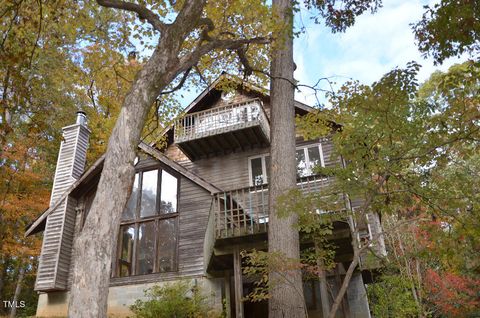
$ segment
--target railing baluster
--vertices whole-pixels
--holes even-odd
[[[243,208],[244,220],[244,231],[246,235],[248,232],[247,221],[247,217],[249,214],[249,210],[246,210],[246,205],[247,207],[245,200],[245,188],[241,189],[242,204]]]
[[[221,228],[220,209],[219,203],[220,199],[218,194],[213,195],[215,199],[214,203],[215,219],[215,227],[216,225],[215,232],[215,236],[220,238],[219,231]]]
[[[230,201],[230,212],[231,220],[230,220],[232,231],[232,236],[235,236],[235,227],[233,203],[233,195],[232,191],[229,191]]]
[[[248,191],[248,199],[250,215],[250,231],[253,235],[254,229],[254,216],[255,218],[254,212],[252,208],[252,203],[251,192],[249,188]]]
[[[224,193],[224,201],[223,199],[224,205],[224,211],[225,229],[226,237],[228,237],[228,225],[227,208],[227,195],[225,191]]]

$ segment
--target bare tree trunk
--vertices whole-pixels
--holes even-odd
[[[358,248],[354,248],[354,256],[352,261],[348,269],[344,278],[340,289],[336,296],[333,304],[329,313],[328,318],[335,318],[337,312],[341,304],[353,275],[353,273],[358,264],[359,260],[359,257]]]
[[[292,34],[293,21],[292,0],[272,0],[273,14],[281,21],[286,21],[289,29],[277,36],[271,64],[271,115],[272,119],[271,132],[271,153],[270,190],[269,204],[270,208],[268,235],[269,252],[278,252],[290,259],[299,260],[299,232],[294,226],[297,221],[297,216],[293,214],[283,217],[279,217],[276,205],[277,199],[291,189],[296,188],[295,140],[294,109],[294,84],[293,41]],[[306,317],[306,311],[303,293],[302,275],[300,269],[295,269],[280,273],[273,270],[269,276],[271,287],[269,302],[269,318],[286,317],[292,318],[301,317]]]
[[[9,317],[12,318],[16,317],[16,312],[17,306],[19,303],[19,298],[22,288],[23,278],[24,280],[25,269],[23,264],[20,264],[18,274],[16,287],[13,299],[13,305],[11,309]]]

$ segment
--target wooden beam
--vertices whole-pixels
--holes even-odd
[[[242,280],[241,257],[239,248],[235,248],[233,255],[234,279],[235,306],[235,318],[244,318],[244,311],[242,299],[243,297],[243,284]]]
[[[226,317],[227,318],[232,318],[231,307],[231,295],[230,290],[231,292],[230,283],[230,273],[229,271],[225,271],[224,281],[225,287],[224,286],[225,291],[224,296],[225,301],[225,305],[226,313],[225,311]]]

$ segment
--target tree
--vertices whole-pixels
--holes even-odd
[[[300,260],[300,249],[298,228],[296,226],[299,217],[293,212],[282,216],[279,215],[278,200],[285,194],[296,187],[295,141],[296,135],[295,131],[294,90],[297,86],[293,77],[294,68],[293,55],[293,26],[294,2],[287,0],[273,0],[272,5],[273,15],[277,20],[284,21],[274,32],[274,45],[272,49],[270,94],[272,107],[271,116],[272,121],[271,130],[271,159],[269,197],[269,210],[268,247],[269,253],[279,253],[288,260]],[[273,268],[269,275],[269,316],[274,317],[305,317],[307,313],[303,294],[302,273],[299,267],[291,268],[287,271]],[[344,30],[349,26],[353,25],[356,16],[369,9],[375,11],[381,2],[368,0],[356,1],[341,1],[341,5],[337,5],[334,1],[306,1],[308,8],[317,10],[319,16],[325,19],[325,23],[335,32]]]
[[[16,298],[26,301],[26,306],[12,313],[19,315],[34,315],[38,296],[33,288],[41,240],[37,237],[24,238],[22,234],[25,227],[33,221],[37,215],[47,208],[58,149],[61,139],[61,127],[72,124],[72,117],[76,110],[83,109],[87,111],[92,124],[90,128],[96,137],[92,140],[89,160],[93,160],[104,151],[105,145],[102,141],[112,128],[107,122],[117,115],[120,107],[114,104],[125,94],[132,67],[118,51],[131,49],[128,39],[129,30],[124,28],[112,28],[112,23],[128,19],[114,12],[83,1],[68,2],[62,1],[26,1],[0,1],[1,12],[0,27],[0,132],[0,226],[0,299],[12,301]],[[6,313],[7,308],[0,306],[0,315]],[[110,99],[109,105],[102,101]],[[113,42],[105,45],[107,39]],[[95,94],[90,96],[92,90]]]
[[[280,253],[288,259],[300,259],[299,234],[295,226],[297,217],[294,213],[280,219],[276,207],[278,198],[287,191],[296,187],[296,175],[295,154],[295,150],[294,100],[294,84],[293,73],[294,69],[293,56],[293,9],[291,0],[273,0],[272,5],[273,14],[281,21],[285,21],[285,27],[280,29],[275,35],[275,46],[273,50],[271,65],[271,85],[270,92],[272,109],[271,110],[271,159],[269,195],[269,206],[268,249],[270,253]],[[269,298],[269,317],[306,317],[306,308],[304,303],[302,277],[300,269],[293,269],[288,272],[280,273],[273,271],[269,274],[269,279],[271,288]]]
[[[417,261],[408,258],[407,242],[418,242],[418,238],[400,238],[397,234],[405,229],[408,224],[428,222],[432,217],[437,226],[437,237],[442,237],[447,228],[462,234],[450,243],[461,242],[463,251],[468,247],[478,243],[478,231],[472,229],[478,222],[463,220],[477,217],[478,198],[471,190],[475,181],[469,177],[477,165],[478,155],[475,151],[480,140],[478,86],[478,63],[468,62],[461,66],[453,67],[449,73],[444,75],[436,74],[419,92],[416,77],[418,66],[414,63],[409,64],[406,69],[396,69],[371,86],[349,83],[343,87],[339,93],[332,97],[333,109],[309,116],[304,122],[299,122],[305,132],[320,131],[315,127],[328,123],[329,119],[342,124],[340,131],[336,131],[333,136],[336,151],[348,165],[324,171],[337,177],[333,187],[337,193],[346,193],[352,198],[363,198],[363,202],[358,209],[347,211],[346,216],[350,216],[360,222],[365,222],[368,214],[374,212],[381,214],[384,220],[394,220],[393,226],[386,228],[382,236],[394,236],[399,249],[393,254],[401,256],[397,261],[407,280],[412,283],[412,295],[422,316],[422,299],[417,291],[423,285],[417,281]],[[353,240],[354,256],[330,314],[335,310],[335,305],[342,298],[348,284],[349,274],[358,266],[358,256],[367,251],[375,254],[375,247],[378,243],[379,235],[370,240],[359,242],[356,238],[357,231],[353,228]],[[434,256],[430,261],[436,271],[441,262]],[[459,256],[454,258],[448,257],[450,263],[455,258],[463,263],[467,256]],[[462,267],[458,266],[454,271],[458,271]],[[473,169],[465,170],[470,165]]]
[[[147,7],[148,3],[139,4],[115,0],[97,0],[99,5],[136,14],[141,19],[147,22],[152,31],[160,34],[152,55],[137,74],[130,90],[123,102],[119,115],[108,142],[103,169],[94,201],[82,231],[75,241],[74,253],[75,267],[69,305],[69,317],[106,317],[112,248],[119,226],[120,216],[126,204],[133,183],[135,154],[148,113],[157,98],[178,75],[188,76],[189,71],[209,52],[226,49],[235,50],[242,55],[246,45],[263,44],[269,40],[264,36],[255,36],[256,32],[265,30],[258,22],[266,12],[262,3],[256,0],[247,3],[257,9],[254,16],[245,16],[239,9],[246,3],[234,2],[225,3],[224,8],[231,9],[237,18],[229,20],[221,9],[219,16],[226,18],[219,21],[205,14],[218,12],[220,6],[202,0],[178,2],[150,4],[151,9]],[[237,23],[260,26],[257,31],[244,27],[239,31]],[[174,21],[169,23],[167,19],[176,13]],[[221,29],[214,28],[217,21],[222,25]]]
[[[414,33],[420,50],[426,56],[431,55],[436,63],[440,64],[447,58],[467,53],[472,57],[479,54],[480,46],[480,6],[478,1],[472,0],[453,1],[451,0],[443,0],[431,6],[425,6],[426,11],[423,15],[421,20],[413,25]]]

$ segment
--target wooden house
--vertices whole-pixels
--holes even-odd
[[[165,130],[168,145],[163,150],[141,142],[132,194],[122,218],[115,245],[109,296],[109,315],[117,317],[129,315],[128,306],[143,296],[143,291],[153,285],[187,278],[211,294],[211,305],[220,309],[226,303],[228,317],[267,317],[267,302],[251,303],[240,299],[253,288],[251,279],[242,275],[240,250],[266,249],[269,212],[268,201],[268,179],[270,132],[270,100],[267,92],[229,76],[223,75],[199,95],[172,126]],[[35,288],[40,293],[37,315],[41,317],[66,316],[72,265],[71,252],[75,235],[81,230],[95,193],[103,162],[103,157],[83,173],[89,134],[84,115],[80,112],[76,124],[64,128],[64,140],[61,145],[49,209],[38,218],[27,230],[27,236],[43,231],[43,242]],[[319,165],[326,167],[339,164],[339,158],[333,155],[331,140],[327,137],[316,141],[305,141],[298,137],[296,147],[299,189],[306,192],[321,191],[332,179],[314,174],[312,167]],[[344,219],[334,223],[334,233],[331,238],[337,247],[336,269],[328,273],[328,281],[333,297],[352,258],[351,235],[348,224]],[[370,317],[364,278],[368,277],[369,269],[356,270],[337,317]],[[305,284],[305,300],[311,317],[322,317],[318,281],[307,280]],[[372,215],[368,224],[357,224],[365,236],[379,230],[378,216]],[[227,93],[218,88],[221,81],[232,81],[238,89]],[[295,112],[303,116],[314,109],[296,101]]]

